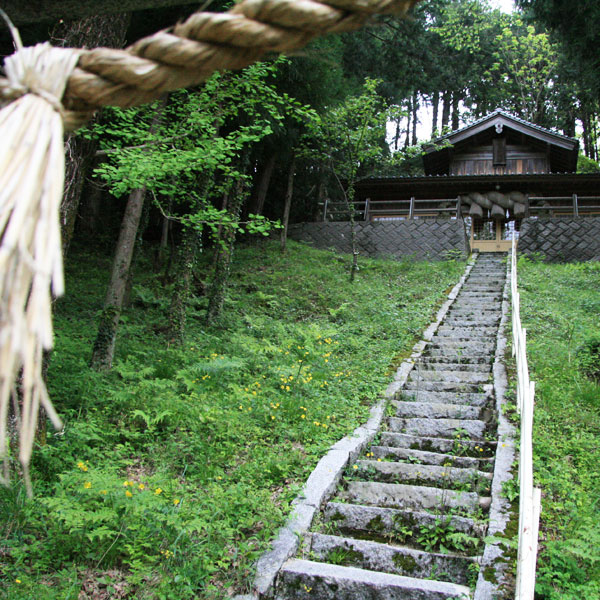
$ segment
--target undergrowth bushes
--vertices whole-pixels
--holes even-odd
[[[600,263],[549,265],[521,258],[519,268],[523,322],[528,334],[528,356],[532,380],[536,380],[536,401],[534,422],[534,477],[543,494],[536,594],[536,598],[551,600],[575,600],[600,597],[600,389],[597,375],[599,366],[596,342],[600,337]]]
[[[131,307],[123,313],[114,371],[99,375],[87,367],[109,267],[108,258],[98,267],[98,257],[80,250],[69,258],[67,296],[56,305],[57,338],[48,376],[51,395],[66,424],[63,433],[48,432],[48,443],[37,448],[34,457],[36,499],[28,502],[19,483],[0,491],[0,594],[15,600],[109,598],[161,599],[222,598],[248,589],[254,562],[285,519],[292,499],[325,450],[367,418],[368,410],[388,382],[390,372],[428,323],[444,294],[457,280],[465,265],[451,260],[435,264],[366,260],[354,286],[348,282],[348,258],[292,243],[284,256],[271,243],[239,252],[222,321],[214,328],[203,325],[206,297],[195,297],[188,313],[187,342],[182,348],[166,337],[170,292],[144,263],[132,291]],[[211,268],[208,258],[198,275]]]

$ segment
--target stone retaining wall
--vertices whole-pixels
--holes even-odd
[[[466,256],[468,252],[468,245],[462,220],[438,219],[416,219],[396,222],[360,222],[356,224],[358,248],[361,255],[371,257],[382,257],[399,258],[411,256],[419,260],[441,260],[447,257],[449,252],[457,251]],[[289,230],[289,237],[297,241],[304,241],[320,249],[333,249],[339,252],[352,253],[350,222],[315,222],[292,225]]]
[[[521,226],[519,241],[519,252],[526,255],[541,254],[547,262],[570,262],[594,260],[600,260],[600,217],[585,218],[552,218],[524,219]]]

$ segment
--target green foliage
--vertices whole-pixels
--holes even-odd
[[[250,148],[280,129],[286,119],[299,123],[314,118],[314,112],[284,92],[277,92],[275,80],[279,67],[287,62],[282,58],[272,63],[257,63],[238,73],[215,73],[200,89],[179,91],[171,94],[164,108],[157,108],[157,104],[128,109],[107,109],[102,121],[94,123],[84,136],[97,139],[107,158],[94,171],[116,197],[144,186],[152,193],[156,204],[167,216],[199,231],[206,229],[216,239],[223,237],[216,234],[225,228],[232,234],[245,232],[266,235],[279,225],[259,215],[250,215],[243,227],[237,214],[215,208],[214,202],[233,190],[236,182],[247,180],[245,156]],[[160,110],[160,119],[156,118],[156,110]],[[169,211],[163,204],[171,206]]]
[[[49,389],[66,426],[63,434],[53,435],[34,454],[36,500],[28,502],[20,486],[0,491],[1,545],[3,552],[0,575],[10,598],[74,599],[89,585],[105,582],[107,589],[126,589],[128,599],[223,598],[249,589],[253,564],[283,522],[302,483],[329,446],[368,418],[368,410],[387,384],[394,356],[407,351],[431,318],[446,289],[456,281],[464,266],[452,260],[435,264],[366,260],[359,280],[352,287],[346,277],[349,257],[315,250],[293,242],[283,256],[274,242],[241,250],[231,276],[231,290],[221,328],[205,326],[201,318],[207,298],[193,298],[188,314],[188,334],[185,346],[172,346],[162,333],[170,308],[161,282],[141,260],[134,302],[126,311],[113,372],[99,374],[86,366],[109,259],[73,249],[67,275],[70,294],[56,304],[56,347],[49,369]],[[211,263],[204,257],[197,266],[201,277],[210,270]]]
[[[600,164],[582,154],[580,154],[578,158],[577,169],[577,173],[595,173],[600,172]]]
[[[451,516],[444,519],[439,519],[434,522],[427,524],[420,524],[419,532],[415,540],[428,552],[437,551],[442,553],[455,552],[468,552],[476,549],[481,541],[477,538],[473,537],[466,533],[458,531],[454,528],[451,522]]]
[[[534,476],[543,493],[536,596],[550,600],[565,600],[596,597],[600,588],[600,563],[598,553],[600,534],[598,526],[600,444],[600,390],[597,380],[590,378],[598,335],[600,274],[599,263],[551,265],[529,260],[519,260],[519,268],[523,322],[528,332],[528,356],[532,380],[536,381],[536,402],[534,422]]]
[[[328,109],[326,113],[308,122],[308,131],[302,141],[301,156],[325,165],[334,173],[346,196],[353,187],[359,172],[365,173],[373,169],[374,163],[386,156],[385,137],[385,129],[389,114],[382,98],[378,95],[377,90],[380,80],[366,79],[360,95],[348,97],[343,103]]]

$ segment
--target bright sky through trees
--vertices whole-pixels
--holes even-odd
[[[513,0],[490,0],[491,7],[498,8],[504,12],[509,13],[514,12],[514,4]]]

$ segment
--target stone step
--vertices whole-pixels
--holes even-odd
[[[354,503],[371,505],[381,507],[430,511],[438,511],[442,514],[446,514],[448,509],[461,509],[467,514],[472,514],[481,509],[488,510],[490,502],[489,497],[480,497],[476,492],[458,491],[427,486],[408,485],[392,483],[355,481],[349,481],[347,490],[340,495],[340,499],[344,499]]]
[[[437,370],[444,371],[451,371],[489,373],[491,372],[491,364],[481,363],[470,363],[466,362],[460,363],[453,363],[449,361],[437,361],[431,358],[424,357],[415,365],[414,369],[418,372],[426,370],[427,371],[433,371]]]
[[[488,327],[493,327],[497,329],[500,321],[500,314],[498,317],[490,318],[482,318],[476,319],[475,317],[463,318],[459,316],[446,318],[442,327],[463,327],[467,328]]]
[[[459,310],[467,311],[471,311],[474,313],[483,312],[488,308],[497,304],[498,300],[492,300],[488,302],[482,300],[476,299],[462,298],[458,298],[453,305],[453,307]]]
[[[496,445],[496,441],[469,440],[464,435],[455,438],[425,437],[405,433],[389,432],[382,432],[381,437],[381,443],[386,446],[404,448],[460,456],[490,458],[495,455]]]
[[[395,416],[402,418],[413,418],[415,417],[437,419],[441,418],[464,419],[480,419],[484,411],[479,407],[457,404],[449,404],[428,402],[408,401],[391,401],[391,404],[396,410]]]
[[[493,307],[487,307],[481,310],[472,310],[468,308],[455,307],[454,304],[447,314],[446,319],[458,317],[463,318],[472,318],[476,319],[483,318],[495,318],[500,319],[502,314],[501,309]]]
[[[359,469],[351,468],[353,475],[363,480],[431,487],[439,487],[445,489],[462,489],[476,492],[481,495],[486,495],[490,493],[490,486],[491,474],[480,472],[476,469],[466,468],[446,467],[434,465],[412,464],[408,463],[371,460],[358,460],[355,464]]]
[[[421,390],[426,391],[431,391],[465,393],[481,393],[485,392],[485,384],[479,383],[467,383],[445,382],[439,382],[419,380],[420,381],[409,380],[404,389],[408,391],[417,391]]]
[[[429,402],[447,404],[451,404],[468,405],[481,407],[487,405],[491,400],[490,395],[485,393],[462,393],[438,391],[430,391],[421,389],[417,390],[409,390],[405,389],[397,394],[396,398],[400,401],[408,401]]]
[[[498,326],[484,326],[479,324],[471,326],[448,324],[444,324],[438,328],[436,335],[441,337],[444,336],[469,337],[476,336],[486,336],[495,337],[497,334]]]
[[[474,291],[470,292],[460,292],[452,306],[458,306],[462,302],[468,303],[481,304],[493,307],[498,308],[497,304],[499,303],[502,297],[501,291],[493,292],[483,292]]]
[[[415,368],[411,372],[407,381],[434,381],[448,383],[474,383],[472,384],[487,383],[490,381],[490,372],[472,371],[463,370],[459,371],[422,369]]]
[[[440,419],[414,418],[403,418],[389,417],[387,421],[390,431],[398,433],[428,437],[454,438],[457,433],[473,440],[477,440],[482,439],[488,428],[488,424],[482,420]]]
[[[462,365],[469,366],[480,365],[483,367],[491,369],[492,363],[492,359],[483,357],[475,356],[471,358],[467,357],[460,357],[456,360],[444,357],[435,357],[425,355],[421,356],[416,364],[420,364],[423,366],[430,363],[437,364],[443,364]]]
[[[495,348],[497,341],[496,336],[476,336],[476,335],[456,337],[436,334],[431,340],[430,346],[435,347],[443,347],[444,349],[471,350],[488,352]]]
[[[469,588],[458,584],[425,579],[420,579],[361,569],[297,559],[292,559],[285,564],[280,573],[275,600],[431,600],[469,600],[471,596]]]
[[[437,350],[447,353],[451,352],[471,355],[476,354],[490,355],[494,351],[496,343],[495,341],[485,341],[479,342],[463,340],[457,342],[443,337],[434,337],[431,341],[426,350]]]
[[[500,300],[503,294],[499,291],[489,291],[467,290],[461,290],[457,297],[457,300],[464,299],[478,299],[487,302]]]
[[[410,548],[371,541],[321,534],[312,534],[310,547],[312,559],[344,566],[349,566],[398,575],[426,579],[434,579],[467,585],[472,577],[472,565],[476,565],[477,558],[451,554],[431,553]]]
[[[407,462],[414,464],[424,464],[454,467],[458,468],[489,469],[493,464],[493,458],[480,459],[471,457],[464,457],[447,454],[387,446],[372,446],[369,452],[373,458],[390,459]]]
[[[355,504],[341,503],[333,501],[327,504],[323,513],[324,529],[335,534],[374,540],[387,539],[396,543],[409,544],[415,544],[421,527],[430,529],[436,526],[441,526],[457,532],[466,534],[481,541],[487,532],[487,525],[480,521],[467,517],[453,515],[437,515],[430,512],[424,512]]]
[[[445,347],[438,346],[434,347],[430,346],[426,351],[425,357],[440,358],[447,358],[450,362],[464,361],[468,362],[476,360],[490,363],[494,357],[494,353],[490,351],[481,351],[469,352],[459,348]]]

